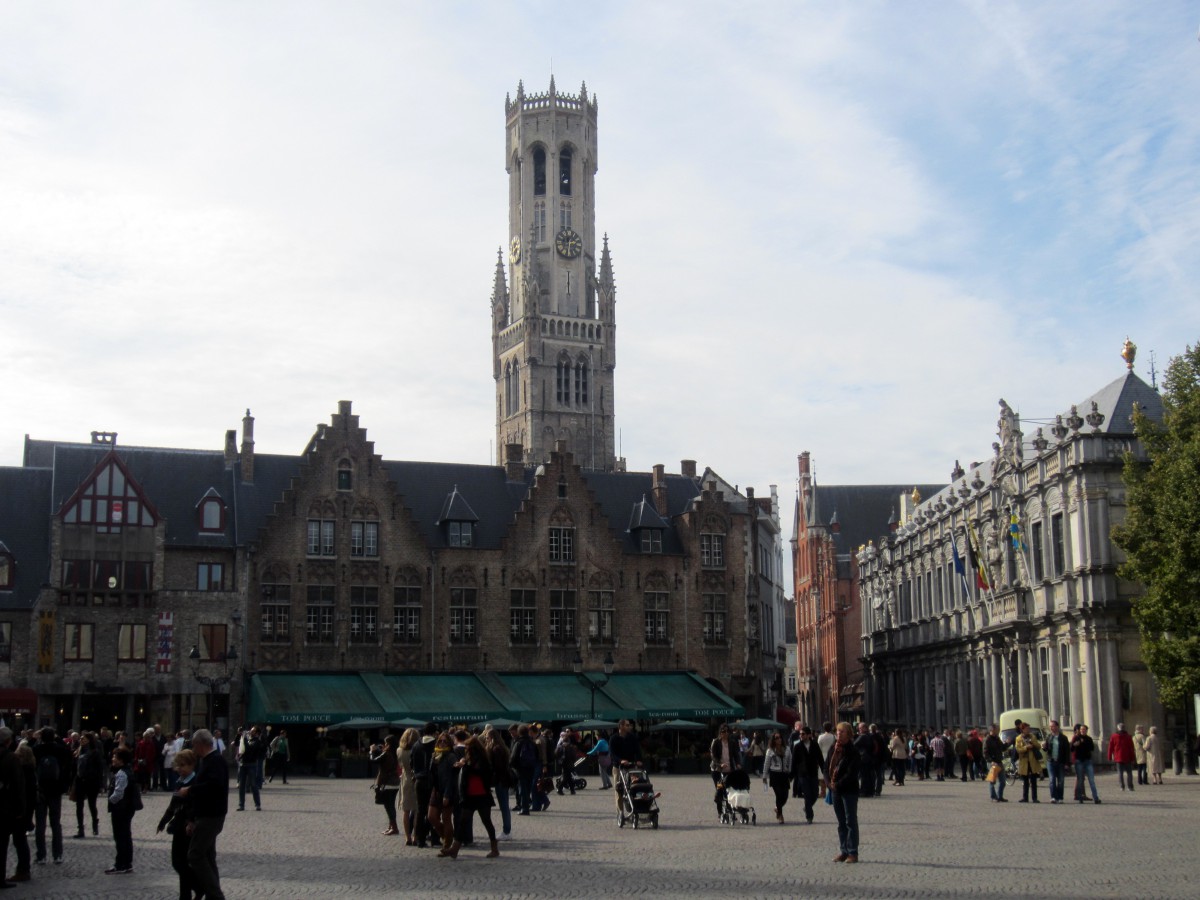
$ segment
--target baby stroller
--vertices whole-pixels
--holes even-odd
[[[643,821],[648,821],[652,829],[657,829],[659,825],[659,808],[657,804],[658,793],[654,789],[644,768],[619,768],[616,787],[619,799],[618,824],[622,829],[627,821],[631,823],[636,830]]]
[[[559,795],[563,794],[564,789],[568,791],[573,795],[577,790],[584,790],[588,786],[585,778],[575,773],[574,768],[587,761],[587,757],[580,757],[572,763],[563,762],[561,773],[554,779],[554,785]]]
[[[756,813],[751,800],[749,774],[741,769],[729,772],[717,786],[715,798],[719,820],[723,824],[735,825],[740,820],[742,824],[756,824]]]

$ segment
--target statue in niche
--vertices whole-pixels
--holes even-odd
[[[984,547],[987,566],[993,587],[999,587],[1007,584],[1008,580],[1005,576],[1004,555],[998,529],[990,525],[985,528]]]

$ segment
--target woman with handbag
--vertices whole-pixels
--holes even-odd
[[[490,851],[486,854],[486,858],[497,858],[499,854],[497,836],[491,817],[491,808],[495,803],[491,790],[494,778],[491,759],[477,735],[465,740],[463,758],[456,763],[459,804],[468,821],[473,814],[478,813],[490,841]],[[447,855],[456,858],[461,845],[456,839]]]
[[[738,739],[730,733],[729,726],[724,724],[719,727],[718,735],[712,742],[710,746],[710,772],[715,786],[723,781],[724,777],[732,771],[741,767],[742,759],[741,749]]]
[[[455,766],[457,759],[453,747],[453,740],[449,732],[441,732],[435,740],[430,769],[431,792],[427,815],[427,819],[431,832],[441,838],[442,848],[437,855],[456,857],[458,850],[454,835],[454,818],[453,813],[458,797],[457,770]]]
[[[1037,784],[1043,770],[1043,755],[1040,743],[1032,732],[1028,722],[1022,722],[1020,731],[1013,744],[1018,756],[1018,774],[1023,780],[1023,796],[1019,802],[1028,802],[1032,791],[1032,802],[1039,803],[1037,795]]]
[[[80,737],[76,763],[76,776],[72,788],[76,808],[77,832],[74,836],[78,840],[85,837],[85,826],[84,809],[85,801],[90,811],[93,836],[98,835],[98,825],[99,821],[97,801],[104,784],[104,760],[103,749],[94,732],[83,732]]]
[[[398,740],[395,734],[389,734],[385,739],[381,750],[371,759],[379,764],[374,786],[376,804],[383,805],[388,821],[388,827],[380,833],[384,835],[399,835],[397,819],[396,802],[400,786],[399,762],[396,749]]]
[[[194,818],[189,801],[173,791],[172,797],[157,827],[157,834],[165,830],[172,836],[171,851],[171,863],[179,878],[179,900],[191,900],[200,889],[196,883],[194,874],[188,862],[187,856],[191,838],[188,828]],[[194,780],[197,763],[197,754],[191,750],[180,750],[175,753],[172,764],[177,775],[177,787],[186,787]]]
[[[771,736],[765,753],[763,767],[763,784],[769,784],[775,795],[775,810],[776,819],[779,824],[785,824],[782,811],[787,801],[790,785],[792,765],[792,749],[784,744],[782,735],[775,731]]]

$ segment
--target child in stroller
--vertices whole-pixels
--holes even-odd
[[[638,828],[643,819],[649,821],[652,828],[657,829],[659,808],[656,802],[658,795],[650,781],[645,769],[621,767],[618,771],[617,791],[619,800],[618,819],[619,827],[623,827],[627,821],[632,822],[634,829]]]
[[[744,769],[735,769],[727,774],[723,780],[717,784],[714,800],[717,810],[719,821],[723,824],[737,824],[738,820],[743,824],[756,824],[756,812],[751,801],[749,774]]]

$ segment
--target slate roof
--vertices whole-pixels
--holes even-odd
[[[644,528],[663,529],[667,527],[667,523],[658,512],[653,503],[643,495],[642,499],[635,504],[631,513],[628,528],[630,532]]]
[[[823,514],[828,515],[828,521],[817,524],[824,525],[836,518],[840,526],[839,532],[832,535],[839,554],[854,554],[859,547],[888,533],[888,522],[893,513],[899,515],[900,496],[911,494],[914,487],[925,497],[931,496],[942,490],[946,485],[911,484],[873,485],[825,485],[815,484],[813,490]]]
[[[52,472],[45,468],[0,467],[0,539],[14,558],[16,566],[13,591],[0,591],[0,609],[32,609],[42,585],[49,581],[50,525],[49,502]]]
[[[448,547],[446,530],[439,525],[448,495],[455,487],[473,514],[479,513],[472,541],[474,548],[499,548],[506,532],[532,485],[533,471],[527,469],[525,481],[508,482],[504,467],[465,464],[384,460],[383,466],[413,517],[418,529],[431,549]]]
[[[612,534],[626,552],[640,554],[640,543],[628,527],[635,505],[653,494],[653,474],[648,472],[584,472],[583,476],[608,522]],[[666,479],[668,520],[685,512],[701,493],[700,480],[686,476],[666,474]],[[683,548],[674,529],[667,529],[663,536],[663,554],[683,554]]]

